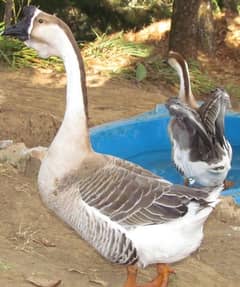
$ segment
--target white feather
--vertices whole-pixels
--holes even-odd
[[[127,235],[133,242],[138,251],[139,259],[139,266],[144,267],[150,264],[159,263],[172,263],[180,260],[188,256],[200,246],[203,236],[203,225],[212,210],[211,206],[201,209],[199,207],[199,203],[191,202],[188,206],[189,210],[185,216],[176,220],[163,224],[144,226],[142,226],[128,232]],[[220,192],[221,189],[217,189],[216,194]],[[215,205],[219,202],[216,199]]]
[[[222,184],[226,177],[231,167],[231,156],[229,156],[229,152],[231,155],[231,146],[229,145],[230,152],[224,149],[225,153],[222,158],[218,160],[218,162],[213,164],[209,164],[205,161],[194,161],[194,162],[190,160],[190,150],[185,150],[181,149],[178,143],[174,140],[172,140],[173,144],[173,160],[176,165],[179,169],[183,171],[184,175],[188,178],[192,178],[193,179],[200,184],[204,186],[216,186]],[[225,168],[219,169],[215,169],[221,166]]]

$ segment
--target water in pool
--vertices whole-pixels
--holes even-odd
[[[170,150],[163,150],[159,151],[152,151],[147,153],[139,154],[127,159],[138,164],[155,173],[169,180],[174,183],[183,184],[183,179],[181,175],[177,171],[171,159],[171,154]],[[233,154],[232,167],[228,175],[228,180],[234,181],[234,190],[236,187],[240,187],[240,146],[236,147],[233,147]],[[231,194],[240,205],[240,192],[238,191],[233,194],[232,190],[227,190],[223,192],[226,195]]]

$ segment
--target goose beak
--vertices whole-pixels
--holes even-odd
[[[25,41],[29,39],[28,30],[29,25],[28,21],[25,20],[27,19],[23,19],[23,20],[16,24],[11,26],[8,26],[4,31],[2,35],[6,36],[10,36],[15,37],[20,40],[23,41]]]
[[[34,15],[37,8],[35,6],[29,5],[31,6],[25,6],[23,9],[23,16],[21,20],[17,24],[10,26],[8,26],[5,30],[2,35],[6,36],[10,36],[15,37],[22,41],[25,41],[29,39],[29,28],[31,25],[32,19]]]

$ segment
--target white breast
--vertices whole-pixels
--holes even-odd
[[[229,156],[230,151],[225,150],[225,154],[223,156],[218,162],[213,164],[209,164],[204,161],[194,161],[194,162],[190,160],[190,150],[184,150],[180,149],[179,144],[173,140],[173,160],[176,165],[179,169],[183,171],[185,177],[194,179],[198,183],[204,186],[214,186],[222,184],[226,177],[228,172],[231,167],[231,156]],[[223,169],[217,169],[215,168],[223,166]]]

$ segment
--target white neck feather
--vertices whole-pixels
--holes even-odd
[[[185,102],[186,101],[185,96],[185,83],[182,71],[182,69],[179,73],[180,83],[179,98],[183,101]]]
[[[180,64],[177,63],[172,67],[176,70],[180,80],[180,85],[179,96],[180,100],[186,103],[191,107],[195,109],[199,108],[194,97],[192,93],[191,87],[190,78],[188,67],[186,63],[184,64],[184,68],[182,68]],[[186,73],[186,77],[184,77],[184,72]],[[182,70],[185,69],[185,71]]]
[[[84,97],[83,92],[81,81],[81,73],[80,68],[78,63],[78,59],[76,53],[69,40],[64,50],[64,52],[63,59],[66,71],[67,77],[67,89],[66,94],[67,92],[66,105],[65,118],[80,117],[85,119],[86,118],[85,113],[85,109],[83,97]]]
[[[60,146],[64,152],[74,151],[78,148],[79,153],[83,154],[91,149],[90,144],[87,125],[87,120],[85,111],[83,90],[82,85],[81,76],[81,72],[77,55],[72,43],[64,31],[58,26],[58,32],[57,36],[56,43],[58,43],[58,49],[59,55],[63,60],[66,71],[67,77],[66,104],[66,108],[64,118],[61,126],[50,148],[56,148]],[[53,43],[55,42],[53,39]]]
[[[189,88],[189,95],[191,98],[193,97],[191,89],[190,81],[190,77],[188,69],[188,68],[185,64],[185,68],[187,73],[187,79],[184,78],[183,71],[180,65],[178,63],[175,67],[180,79],[180,83],[179,98],[184,101],[186,102],[186,98],[188,95],[186,94],[186,90],[185,88],[187,84]]]

